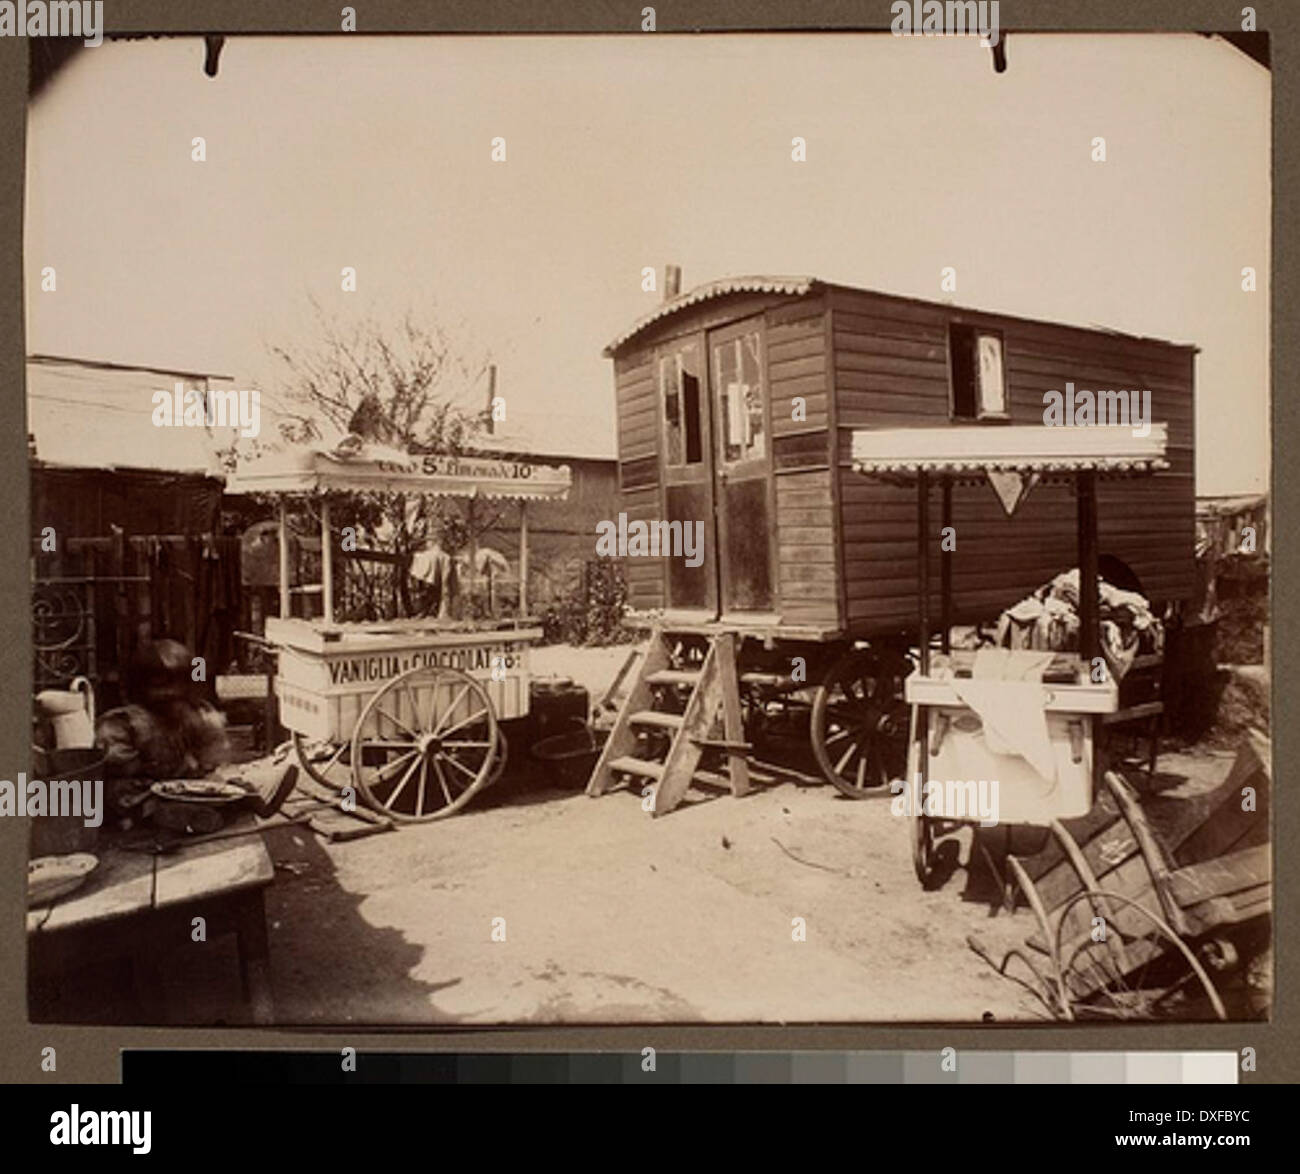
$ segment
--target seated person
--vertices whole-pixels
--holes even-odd
[[[106,753],[105,767],[110,777],[155,780],[203,776],[228,761],[230,751],[223,714],[200,695],[191,678],[192,657],[188,649],[174,640],[158,640],[142,648],[133,671],[133,694],[136,702],[104,712],[96,723],[96,742]]]

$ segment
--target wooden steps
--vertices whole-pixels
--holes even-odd
[[[667,712],[651,710],[645,710],[631,715],[630,721],[634,725],[655,727],[674,730],[681,727],[683,720],[682,715]]]
[[[666,669],[651,673],[646,679],[652,685],[688,685],[693,686],[699,681],[701,673],[697,671]]]
[[[631,774],[659,781],[662,777],[664,765],[650,760],[637,758],[632,756],[622,756],[611,761],[608,766],[612,772],[620,774]]]
[[[610,762],[610,769],[616,773],[631,774],[657,781],[661,780],[664,768],[661,763],[629,756],[625,756]],[[692,776],[692,782],[707,786],[730,790],[732,785],[730,777],[724,773],[697,769]]]
[[[692,777],[692,782],[707,786],[729,790],[731,789],[731,780],[728,775],[716,772],[697,770]]]
[[[705,643],[699,636],[657,629],[594,769],[586,793],[597,797],[620,783],[653,787],[653,815],[660,816],[680,805],[692,785],[729,789],[734,796],[749,791],[748,746],[744,741],[736,660],[741,644],[735,632],[713,632]],[[702,764],[706,754],[726,760],[725,773]]]

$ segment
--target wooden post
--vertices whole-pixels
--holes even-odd
[[[1079,578],[1080,654],[1086,663],[1085,667],[1090,671],[1093,659],[1100,654],[1098,619],[1098,540],[1095,474],[1091,470],[1078,472],[1076,479]]]
[[[128,575],[125,536],[122,527],[111,524],[110,575],[115,581],[113,585],[113,601],[116,623],[116,659],[117,681],[120,686],[124,687],[139,636],[136,624],[136,616],[130,605],[132,596],[138,594],[139,584],[127,584],[124,577]]]
[[[919,470],[917,477],[917,571],[919,634],[919,667],[922,675],[927,675],[929,671],[930,605],[930,578],[928,556],[929,528],[929,492],[928,475],[925,470]]]
[[[1080,654],[1083,661],[1084,681],[1090,681],[1093,661],[1100,653],[1098,618],[1098,537],[1095,475],[1092,470],[1077,472],[1076,482],[1079,577]],[[1101,762],[1098,750],[1098,737],[1101,727],[1097,715],[1089,715],[1086,720],[1092,747],[1092,785],[1095,794]]]
[[[270,754],[279,743],[279,732],[278,709],[276,690],[276,682],[278,655],[278,650],[266,650],[262,658],[267,668],[267,689],[264,701],[264,752]]]
[[[521,619],[527,615],[528,554],[528,533],[527,500],[520,500],[519,571],[519,597],[518,614]]]
[[[282,496],[279,502],[278,530],[279,552],[279,610],[281,619],[291,618],[290,583],[289,539],[287,515],[287,501]]]
[[[468,530],[469,536],[467,549],[468,553],[467,579],[468,583],[467,597],[464,606],[472,610],[475,604],[479,579],[478,571],[477,510],[477,500],[472,498],[468,502],[467,518],[469,523]]]
[[[90,580],[86,587],[87,613],[88,620],[87,635],[87,646],[85,652],[85,674],[93,684],[98,684],[97,627],[97,617],[100,611],[99,605],[98,576],[98,560],[95,546],[91,545],[86,548],[86,573]],[[1267,645],[1267,632],[1265,638]]]
[[[952,621],[952,562],[954,551],[944,549],[941,545],[941,646],[944,653],[948,654],[951,650],[950,642]],[[946,475],[942,479],[942,502],[941,533],[952,526],[952,478]]]
[[[737,641],[734,633],[726,632],[714,638],[722,693],[724,737],[732,744],[743,744],[745,740],[738,682]],[[730,750],[727,758],[728,766],[727,771],[733,796],[739,797],[748,793],[750,785],[747,753]]]
[[[328,498],[322,495],[320,506],[320,523],[322,562],[322,601],[324,622],[327,626],[333,623],[333,557],[330,524],[330,510]]]
[[[919,637],[919,674],[928,677],[930,665],[929,647],[930,607],[930,582],[928,553],[929,531],[929,487],[927,471],[918,470],[917,493],[917,565]],[[929,769],[928,760],[929,735],[928,730],[928,710],[923,704],[915,708],[915,733],[918,744],[917,760],[919,775],[916,780],[907,779],[908,788],[915,785],[917,789],[915,799],[920,806],[917,816],[923,812],[926,792],[925,781]]]

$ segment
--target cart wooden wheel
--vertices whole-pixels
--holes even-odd
[[[1210,976],[1190,946],[1163,919],[1142,904],[1120,893],[1090,889],[1075,894],[1059,911],[1054,938],[1054,952],[1067,996],[1072,1000],[1075,1019],[1148,1019],[1167,1018],[1227,1020],[1226,1009]],[[1093,906],[1098,899],[1119,904],[1108,933],[1122,935],[1124,964],[1118,964],[1116,952],[1086,931],[1079,935],[1079,919],[1073,919],[1076,941],[1064,942],[1065,929],[1075,905],[1087,900]]]
[[[455,813],[491,781],[499,756],[501,736],[491,700],[480,683],[459,670],[443,667],[418,667],[391,679],[368,700],[357,722],[351,742],[351,770],[359,794],[375,810],[403,822],[429,821]]]
[[[308,775],[319,784],[338,792],[351,782],[351,741],[334,744],[313,742],[295,731],[293,741],[299,762]],[[502,731],[487,786],[496,783],[504,772],[508,758],[508,740]],[[342,768],[338,773],[330,774],[336,768]]]
[[[1016,856],[1008,853],[1006,859],[1009,869],[1029,904],[1038,922],[1044,943],[1051,943],[1053,939],[1052,925],[1048,913],[1036,886]],[[1054,986],[1046,991],[1046,995],[1054,1005],[1055,1013],[1065,1020],[1073,1020],[1074,1016],[1068,990],[1062,972],[1059,954],[1052,950],[1051,957]]]
[[[495,784],[503,775],[508,759],[508,738],[498,724],[498,741],[486,785],[490,786]]]
[[[905,764],[908,708],[903,698],[903,682],[911,667],[904,652],[886,647],[852,650],[833,663],[817,691],[813,702],[810,733],[813,751],[824,777],[846,796],[856,799],[883,793],[890,780],[897,777]]]
[[[928,888],[933,880],[934,871],[936,838],[933,818],[921,813],[913,817],[912,826],[912,849],[914,870],[923,887]]]
[[[913,711],[908,727],[906,774],[902,781],[903,793],[906,802],[905,813],[912,804],[917,804],[915,811],[910,811],[912,856],[915,874],[924,888],[930,888],[935,870],[936,820],[924,813],[924,791],[919,780],[921,758],[916,715]]]
[[[299,762],[310,778],[331,790],[340,791],[351,780],[350,763],[351,742],[347,741],[333,744],[315,742],[294,731],[293,742]],[[329,773],[340,765],[347,773]]]

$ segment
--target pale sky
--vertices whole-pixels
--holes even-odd
[[[26,238],[28,351],[230,374],[241,384],[268,380],[267,344],[295,345],[310,325],[309,294],[337,315],[437,314],[495,360],[511,417],[586,423],[613,436],[612,371],[600,348],[660,299],[641,290],[642,267],[681,264],[684,288],[732,274],[803,274],[898,294],[1198,344],[1198,492],[1250,492],[1268,488],[1268,323],[1270,74],[1224,42],[1193,35],[1012,35],[1001,76],[974,40],[871,35],[228,38],[216,80],[203,75],[201,38],[114,43],[80,53],[30,108]],[[358,293],[340,291],[342,266],[357,267]],[[942,267],[957,268],[956,296],[940,293]],[[40,269],[56,267],[57,293],[40,292]],[[1257,269],[1258,293],[1241,292],[1242,267]],[[490,162],[492,137],[506,137],[507,162]],[[790,161],[794,135],[807,140],[807,163]],[[193,137],[206,138],[207,162],[190,161]],[[1108,162],[1090,160],[1095,136],[1106,138]]]

